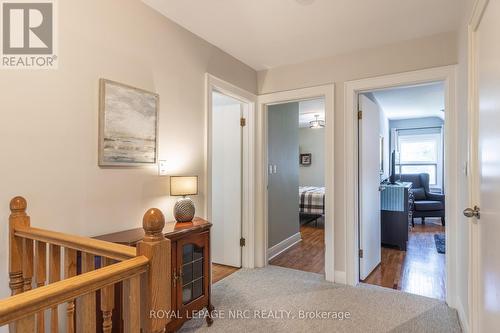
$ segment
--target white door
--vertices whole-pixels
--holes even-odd
[[[474,237],[471,262],[474,276],[472,280],[474,293],[472,298],[473,328],[480,332],[498,332],[500,325],[500,204],[500,58],[500,46],[499,42],[500,30],[500,1],[489,1],[485,11],[474,35],[475,44],[475,65],[476,73],[472,79],[476,83],[477,103],[474,109],[477,125],[477,136],[472,136],[472,149],[478,153],[473,156],[471,168],[472,186],[472,204],[480,207],[480,219],[471,216],[472,232]],[[472,215],[473,211],[469,209],[468,216]]]
[[[381,249],[380,194],[379,190],[380,184],[380,154],[379,150],[380,130],[379,109],[377,105],[364,95],[360,95],[359,100],[360,110],[362,110],[362,118],[359,122],[359,175],[360,186],[359,190],[360,202],[360,222],[359,231],[360,247],[363,251],[363,256],[360,260],[360,279],[363,280],[370,274],[381,261]]]
[[[242,216],[242,129],[240,121],[245,104],[233,98],[214,91],[212,110],[212,164],[211,193],[212,240],[211,244],[212,262],[220,264],[237,267],[241,267],[241,249],[240,245]]]

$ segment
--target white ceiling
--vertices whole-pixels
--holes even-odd
[[[310,121],[316,120],[315,115],[319,115],[319,120],[325,120],[325,108],[324,99],[317,99],[313,100],[299,101],[299,128],[306,128],[310,126]]]
[[[463,0],[143,0],[144,2],[187,29],[242,61],[257,70],[261,70],[305,61],[396,42],[455,30],[458,28]]]
[[[387,118],[392,119],[402,119],[426,117],[439,117],[444,119],[444,104],[445,100],[444,91],[444,84],[441,82],[437,83],[408,87],[388,89],[373,92],[373,95],[384,112]]]

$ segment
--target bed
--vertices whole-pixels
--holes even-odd
[[[317,215],[325,215],[325,187],[301,186],[299,189],[299,200],[300,214]]]

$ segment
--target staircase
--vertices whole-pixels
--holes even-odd
[[[123,321],[123,331],[127,333],[150,333],[163,332],[170,319],[152,315],[156,310],[167,311],[171,309],[170,281],[171,249],[170,241],[163,237],[164,217],[160,210],[152,208],[147,211],[143,217],[144,238],[136,248],[32,227],[26,211],[28,202],[22,197],[15,197],[10,201],[9,234],[9,272],[11,297],[0,301],[0,326],[9,324],[9,333],[58,332],[101,332],[109,333],[113,331],[113,317],[115,284],[122,283],[123,310],[120,315]],[[65,318],[60,318],[58,308],[65,308]],[[102,316],[102,327],[96,327],[98,315]],[[96,292],[100,294],[100,304],[96,304]]]

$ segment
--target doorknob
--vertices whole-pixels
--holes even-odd
[[[465,216],[468,218],[477,217],[475,218],[480,219],[480,209],[478,206],[474,206],[474,208],[468,208],[463,211],[464,216]]]

